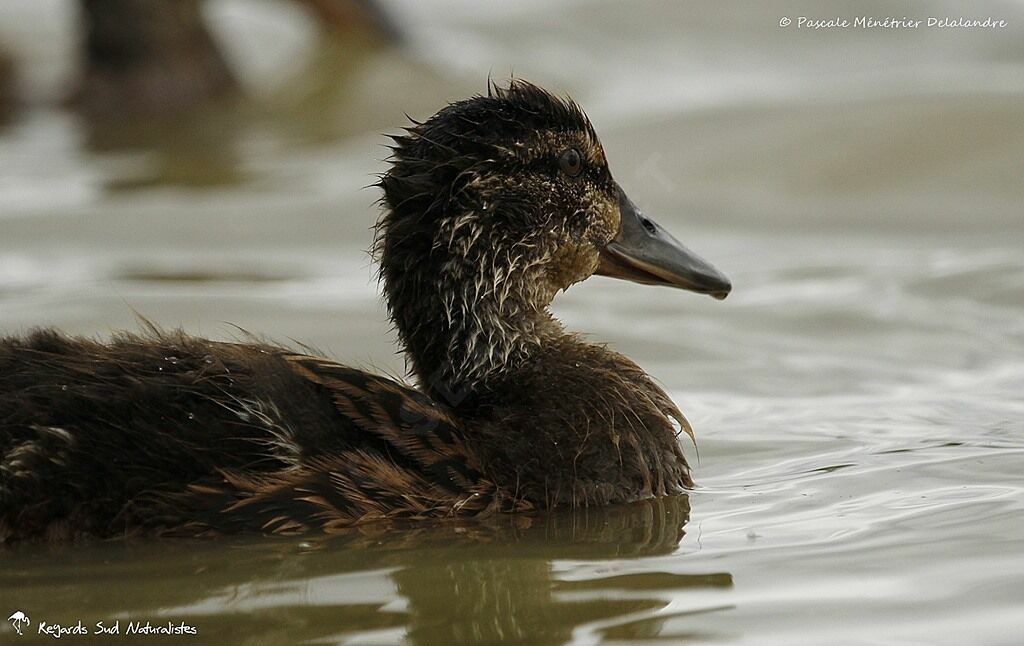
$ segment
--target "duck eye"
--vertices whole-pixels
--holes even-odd
[[[583,163],[582,158],[579,152],[576,148],[569,148],[562,153],[559,160],[559,164],[562,171],[570,177],[575,177],[579,175],[582,170]]]

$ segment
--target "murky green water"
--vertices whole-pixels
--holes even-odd
[[[1024,49],[1024,4],[873,4],[854,15],[990,15],[1010,21],[1003,30],[811,31],[777,27],[781,16],[849,14],[846,3],[723,5],[601,2],[496,6],[448,0],[438,8],[407,2],[391,4],[411,35],[406,53],[359,45],[317,45],[299,12],[268,2],[214,2],[210,13],[256,99],[161,129],[90,126],[47,103],[58,91],[71,45],[66,1],[0,6],[0,40],[21,57],[32,108],[0,130],[0,333],[46,324],[89,335],[135,325],[135,312],[194,333],[229,339],[239,327],[312,344],[349,363],[401,371],[366,255],[377,194],[365,187],[382,168],[381,133],[482,88],[486,75],[516,74],[573,94],[591,112],[619,180],[646,209],[731,276],[736,290],[726,302],[595,279],[560,298],[555,307],[565,321],[633,357],[668,388],[698,431],[697,489],[687,498],[573,514],[498,519],[485,525],[364,528],[330,540],[240,539],[103,544],[66,549],[22,548],[0,555],[0,612],[65,625],[119,622],[122,640],[129,621],[188,623],[209,643],[504,643],[1017,644],[1024,642]],[[7,622],[0,622],[0,642],[19,643]],[[101,644],[114,637],[63,638]]]

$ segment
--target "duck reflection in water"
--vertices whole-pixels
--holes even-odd
[[[417,564],[405,567],[392,574],[400,593],[409,600],[407,634],[416,644],[491,643],[565,644],[578,631],[595,633],[608,638],[632,639],[657,637],[667,616],[661,613],[679,589],[732,587],[732,576],[726,573],[698,573],[650,572],[650,567],[638,574],[611,574],[596,578],[588,574],[598,567],[615,571],[622,560],[671,554],[682,540],[689,513],[689,496],[681,495],[626,506],[584,510],[537,519],[517,518],[519,526],[485,538],[487,545],[441,546],[417,550]],[[552,565],[559,560],[580,562],[588,576],[561,577]]]
[[[667,610],[671,601],[687,590],[730,590],[731,574],[687,567],[685,553],[666,560],[680,549],[691,508],[686,494],[629,504],[559,512],[492,517],[484,520],[361,526],[332,537],[247,541],[133,543],[95,546],[87,549],[34,552],[22,551],[0,571],[0,589],[21,589],[19,603],[59,619],[70,607],[88,623],[115,615],[181,620],[197,626],[205,639],[242,643],[333,643],[361,637],[363,643],[455,644],[562,644],[582,633],[610,639],[665,638],[662,623],[691,613]],[[122,585],[99,586],[96,579],[106,573],[113,581],[134,580],[129,594]],[[27,576],[39,581],[56,576],[62,586],[25,586]]]

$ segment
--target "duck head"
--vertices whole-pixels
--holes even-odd
[[[420,379],[472,384],[524,360],[542,346],[545,338],[563,333],[546,309],[557,292],[596,274],[647,284],[674,287],[724,298],[732,288],[727,278],[640,211],[612,176],[599,138],[585,113],[571,100],[559,98],[528,82],[513,80],[507,88],[488,87],[488,94],[454,103],[395,137],[391,167],[382,178],[384,212],[378,223],[376,244],[382,280],[392,317]]]

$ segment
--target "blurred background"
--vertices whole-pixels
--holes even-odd
[[[100,546],[81,551],[24,555],[0,566],[0,605],[55,621],[110,617],[191,619],[203,635],[259,643],[565,643],[640,641],[817,644],[840,634],[859,643],[1013,643],[1024,593],[1024,239],[1024,6],[1023,2],[682,2],[399,0],[38,0],[0,4],[0,335],[47,324],[87,336],[138,328],[137,315],[196,334],[231,340],[241,328],[284,342],[301,341],[345,362],[402,373],[368,254],[379,194],[370,185],[385,167],[385,134],[485,88],[486,78],[522,77],[577,100],[592,117],[618,180],[645,210],[733,279],[734,292],[726,302],[594,278],[555,301],[558,316],[635,359],[666,386],[696,428],[700,450],[694,493],[664,505],[538,518],[474,533],[450,528],[350,537],[339,543],[263,542],[190,547]],[[1003,19],[1006,27],[810,28],[797,20],[865,17]],[[140,581],[158,570],[173,584]]]

